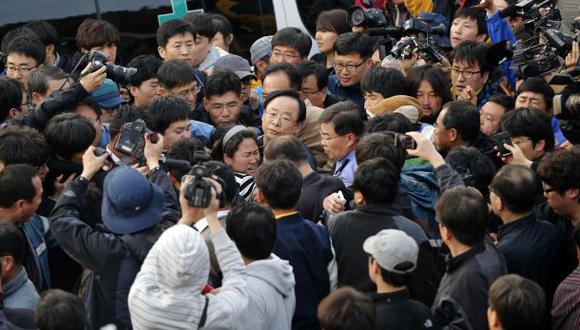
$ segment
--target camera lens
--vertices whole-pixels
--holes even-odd
[[[365,14],[363,9],[359,8],[355,9],[351,12],[351,13],[349,21],[351,26],[358,26],[363,24],[365,20]]]

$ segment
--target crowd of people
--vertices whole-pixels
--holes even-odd
[[[354,25],[346,10],[338,8],[318,13],[315,39],[320,52],[309,59],[313,39],[298,28],[288,27],[253,42],[248,59],[229,52],[235,31],[228,19],[218,14],[195,13],[163,23],[157,30],[157,53],[135,56],[124,66],[116,66],[120,32],[105,20],[86,19],[77,27],[77,53],[64,54],[55,28],[45,21],[32,21],[1,36],[5,68],[0,78],[0,329],[330,329],[580,329],[580,146],[580,111],[578,21],[575,40],[555,50],[547,30],[530,23],[554,17],[559,7],[544,1],[535,20],[514,9],[514,0],[454,1],[354,1],[357,6],[375,6],[389,25],[405,35],[383,52],[389,35],[369,33],[377,26]],[[517,48],[504,59],[505,43],[534,40],[546,50],[535,59],[555,52],[559,65],[546,71],[530,70],[546,62],[517,63]],[[412,19],[444,24],[448,34],[426,48],[423,32],[405,28]],[[421,41],[409,53],[393,51],[410,41]],[[556,86],[553,78],[568,77],[567,87]]]

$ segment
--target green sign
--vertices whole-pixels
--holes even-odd
[[[191,12],[196,12],[203,13],[203,9],[199,9],[188,11],[187,6],[187,0],[171,0],[172,12],[171,14],[164,14],[158,15],[158,22],[160,26],[167,21],[174,19],[178,19],[182,18]]]

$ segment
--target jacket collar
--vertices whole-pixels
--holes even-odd
[[[3,283],[3,287],[4,295],[7,297],[13,294],[19,290],[27,281],[28,279],[28,275],[23,265],[22,268],[18,275],[17,275],[9,281],[5,283]]]
[[[450,273],[455,271],[469,260],[485,250],[484,244],[478,244],[473,247],[469,250],[458,256],[448,258],[447,263],[447,272]]]
[[[402,216],[396,207],[392,204],[381,205],[371,204],[363,204],[358,206],[357,205],[356,210],[361,212],[364,213],[371,213],[392,216]]]
[[[498,238],[499,238],[508,234],[518,229],[518,228],[522,228],[533,224],[538,221],[537,220],[533,212],[519,219],[513,221],[509,223],[501,225],[498,228]]]
[[[404,302],[410,299],[410,294],[408,289],[404,289],[399,291],[388,293],[373,293],[371,296],[372,298],[375,303],[397,303]]]

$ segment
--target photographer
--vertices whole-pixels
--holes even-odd
[[[243,313],[247,311],[248,298],[245,267],[242,258],[235,245],[223,229],[217,217],[219,202],[217,197],[221,192],[221,184],[210,178],[206,179],[211,188],[211,200],[209,206],[203,209],[191,207],[185,196],[191,177],[188,177],[182,186],[180,197],[182,216],[178,224],[164,232],[151,249],[129,293],[128,302],[133,326],[137,329],[175,329],[208,328],[233,328],[238,325]],[[202,290],[206,284],[210,265],[208,252],[203,237],[192,227],[196,221],[196,214],[201,211],[206,216],[212,242],[216,249],[217,258],[224,274],[223,285],[216,294],[202,295]]]
[[[166,173],[159,168],[159,161],[163,148],[163,136],[158,136],[157,144],[146,139],[145,155],[149,169],[149,180],[130,167],[122,166],[111,171],[106,177],[103,190],[102,213],[103,226],[91,227],[80,218],[82,204],[89,182],[102,167],[108,155],[95,156],[94,147],[90,147],[83,155],[83,169],[80,176],[74,180],[61,196],[49,221],[51,231],[64,250],[79,263],[90,271],[88,289],[82,293],[89,315],[91,328],[98,328],[111,323],[122,328],[130,328],[131,324],[127,302],[128,291],[147,254],[164,229],[176,223],[175,213],[167,209],[169,198],[158,185],[170,184]]]

